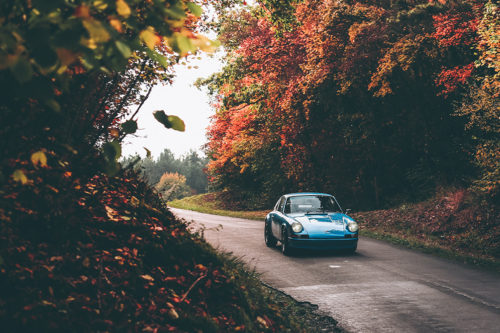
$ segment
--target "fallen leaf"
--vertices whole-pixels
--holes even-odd
[[[27,183],[28,183],[28,179],[24,172],[23,171],[18,169],[14,171],[11,177],[14,179],[12,180],[19,182],[24,185]]]
[[[168,315],[173,319],[178,319],[179,317],[179,316],[175,309],[173,308],[172,308],[168,311]]]
[[[37,151],[31,155],[31,161],[35,167],[36,166],[47,167],[47,158],[44,152],[42,151]]]
[[[87,268],[90,266],[90,259],[87,257],[83,260],[82,265]]]
[[[146,280],[150,281],[154,281],[154,278],[152,276],[145,274],[147,275],[140,275],[140,277]]]
[[[267,323],[262,317],[258,316],[257,317],[256,319],[258,323],[262,326],[266,328],[268,328],[268,324]]]

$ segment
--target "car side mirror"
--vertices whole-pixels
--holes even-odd
[[[345,213],[346,211],[346,214],[348,214],[353,210],[349,209],[346,209]]]

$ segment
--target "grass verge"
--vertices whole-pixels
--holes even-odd
[[[214,193],[208,193],[193,196],[169,202],[168,205],[170,207],[195,211],[209,214],[241,218],[264,221],[266,214],[270,211],[239,211],[220,209],[223,205],[218,200]]]
[[[500,273],[500,262],[489,258],[485,258],[468,254],[463,254],[450,249],[431,244],[426,243],[419,239],[414,238],[410,236],[404,236],[391,234],[380,230],[360,229],[360,235],[362,236],[385,241],[389,243],[436,256],[447,259],[459,262],[473,265],[492,271]]]

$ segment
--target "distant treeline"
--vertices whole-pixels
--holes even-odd
[[[199,155],[197,151],[191,151],[177,159],[169,149],[165,149],[157,159],[147,158],[140,160],[133,168],[140,169],[143,176],[149,184],[156,187],[163,195],[166,200],[175,199],[194,194],[203,193],[207,192],[208,180],[205,170],[208,160],[208,158]],[[123,160],[122,164],[125,166],[138,158],[135,156],[129,156]]]

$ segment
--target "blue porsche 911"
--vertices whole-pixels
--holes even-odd
[[[358,240],[358,224],[342,210],[334,196],[322,193],[294,193],[283,195],[277,202],[273,211],[266,216],[264,229],[265,243],[268,247],[275,247],[278,241],[281,243],[281,250],[286,256],[293,249],[344,250],[352,253],[356,251]]]

